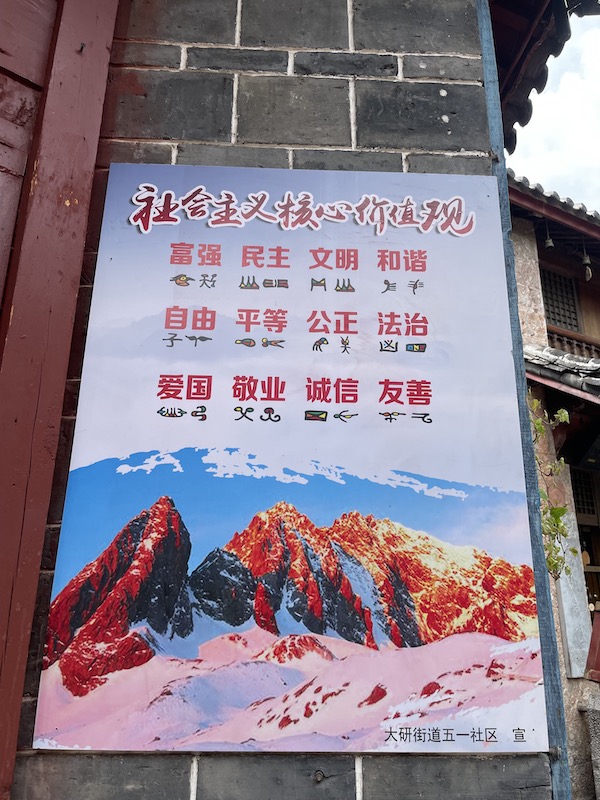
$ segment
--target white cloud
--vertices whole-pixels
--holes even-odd
[[[571,17],[572,37],[558,57],[549,59],[549,82],[541,94],[532,93],[533,113],[531,122],[523,129],[517,127],[517,149],[508,160],[508,164],[518,176],[526,176],[532,183],[540,182],[546,191],[556,191],[562,197],[569,197],[576,203],[584,203],[589,210],[600,210],[600,184],[597,177],[600,166],[600,149],[596,146],[600,128],[600,104],[596,87],[600,80],[600,19]]]
[[[386,470],[375,474],[367,473],[355,466],[330,466],[315,460],[308,461],[299,466],[297,471],[290,471],[276,462],[269,464],[269,456],[264,457],[246,453],[238,449],[228,448],[210,448],[202,459],[203,463],[210,465],[207,471],[220,478],[230,478],[235,476],[270,477],[284,483],[293,483],[306,484],[308,477],[320,476],[339,484],[345,484],[345,477],[350,476],[371,481],[383,485],[408,488],[416,492],[438,499],[445,497],[467,498],[468,494],[461,490],[453,488],[442,488],[436,485],[430,485],[411,476],[391,470]]]
[[[128,464],[122,464],[115,470],[119,474],[125,474],[138,471],[143,471],[148,474],[154,470],[158,466],[172,465],[172,472],[183,472],[183,468],[179,460],[169,453],[157,453],[150,456],[141,464],[136,466],[132,466]]]

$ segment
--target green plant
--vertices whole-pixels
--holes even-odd
[[[528,392],[528,401],[538,478],[540,501],[542,535],[548,572],[554,579],[558,579],[562,573],[570,574],[570,568],[567,563],[567,556],[569,552],[576,556],[577,550],[573,547],[567,547],[568,531],[564,518],[567,512],[567,506],[555,504],[552,500],[552,489],[556,478],[565,468],[564,458],[543,457],[543,453],[547,453],[551,439],[551,432],[558,426],[569,422],[569,413],[562,407],[550,418],[541,401]]]

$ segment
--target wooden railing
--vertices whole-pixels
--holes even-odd
[[[547,325],[548,338],[548,342],[550,346],[568,353],[588,359],[592,358],[600,360],[600,342],[575,332],[565,330],[551,325]]]

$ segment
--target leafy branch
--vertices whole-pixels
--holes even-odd
[[[540,501],[542,535],[548,572],[556,581],[562,573],[569,575],[571,570],[567,563],[567,553],[577,554],[577,549],[567,546],[568,530],[564,518],[567,512],[567,506],[555,504],[551,498],[556,479],[563,471],[566,465],[563,458],[544,458],[542,454],[547,451],[552,431],[560,425],[569,422],[569,413],[562,407],[551,417],[549,416],[541,401],[533,396],[530,390],[528,394],[528,402],[538,477]]]

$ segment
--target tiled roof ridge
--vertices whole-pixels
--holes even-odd
[[[523,349],[524,359],[526,363],[526,371],[532,375],[536,375],[593,395],[600,396],[600,359],[587,358],[573,355],[548,346],[526,345]]]
[[[523,176],[516,176],[515,171],[510,168],[507,171],[509,185],[525,194],[559,208],[565,212],[600,226],[600,213],[597,211],[589,211],[583,203],[576,203],[569,197],[563,198],[556,192],[546,191],[542,185],[538,183],[533,183]]]

